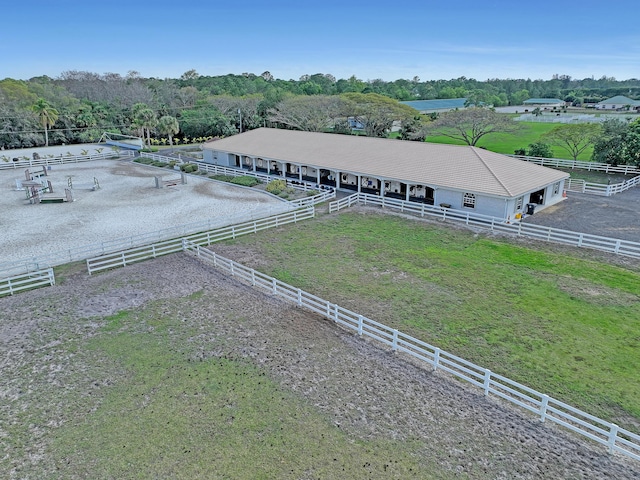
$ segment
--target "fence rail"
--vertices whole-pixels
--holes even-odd
[[[361,193],[357,193],[350,196],[330,203],[329,208],[330,214],[358,203],[365,205],[374,205],[398,210],[402,212],[431,217],[443,220],[450,220],[487,229],[496,232],[501,232],[518,236],[524,236],[550,242],[561,243],[584,248],[590,248],[611,253],[633,257],[640,258],[640,242],[635,242],[548,227],[521,222],[513,223],[506,223],[504,219],[471,213],[447,208],[437,207]]]
[[[507,155],[520,160],[538,164],[544,166],[574,169],[582,169],[590,171],[601,171],[607,173],[621,173],[626,175],[631,174],[635,174],[640,175],[640,168],[632,165],[613,166],[606,163],[560,159],[535,157],[516,155]]]
[[[199,245],[210,245],[216,242],[264,230],[315,217],[315,210],[313,206],[302,210],[298,210],[249,222],[241,223],[201,232],[179,238],[175,238],[161,242],[120,251],[85,259],[89,275],[95,272],[121,267],[141,261],[184,250],[183,242],[187,241]]]
[[[336,197],[335,188],[329,187],[324,187],[306,182],[301,182],[279,176],[269,175],[262,173],[221,166],[207,163],[191,159],[189,159],[190,163],[196,164],[199,171],[214,175],[221,175],[237,177],[242,176],[251,176],[265,183],[275,180],[285,180],[288,187],[301,191],[307,191],[320,190],[320,193],[307,198],[290,201],[291,205],[302,207],[319,204]],[[167,163],[177,160],[175,158],[149,153],[142,153],[140,156]]]
[[[319,314],[332,321],[359,334],[373,338],[395,351],[402,352],[425,362],[435,370],[441,370],[483,389],[485,396],[493,394],[538,416],[541,422],[551,421],[607,447],[610,454],[616,452],[640,461],[640,435],[636,434],[505,377],[427,343],[295,287],[224,257],[186,239],[183,243],[184,249],[211,264],[222,271],[263,291],[278,296],[289,302]]]
[[[18,169],[39,166],[60,165],[70,163],[77,163],[109,159],[123,157],[128,157],[133,156],[133,152],[126,150],[117,152],[110,149],[108,152],[88,155],[72,156],[64,156],[36,159],[37,160],[30,159],[26,160],[22,159],[16,162],[0,162],[0,170],[13,169]]]
[[[11,277],[0,279],[0,296],[12,295],[21,291],[28,290],[44,286],[51,286],[55,284],[55,276],[52,268],[45,269],[25,274],[18,275]]]

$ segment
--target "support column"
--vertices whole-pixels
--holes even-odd
[[[410,185],[405,183],[406,189],[405,201],[407,201],[407,203],[410,199]]]
[[[298,165],[298,177],[300,182],[302,182],[303,181],[302,176],[302,165]]]
[[[360,193],[361,193],[362,183],[362,177],[361,175],[357,175],[357,192]]]
[[[252,170],[255,174],[256,170],[256,159],[255,157],[251,157],[252,161]]]
[[[316,175],[317,185],[319,186],[321,185],[320,181],[321,182],[320,168],[317,168],[316,171]]]
[[[384,179],[378,179],[380,184],[380,196],[383,197],[384,197],[385,186],[385,182]]]

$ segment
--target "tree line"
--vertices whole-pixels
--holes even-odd
[[[351,133],[354,127],[369,136],[386,137],[394,125],[399,125],[399,139],[422,141],[430,134],[450,135],[473,146],[485,134],[514,130],[513,122],[489,109],[469,109],[438,116],[424,116],[398,101],[403,100],[466,97],[476,104],[520,104],[529,97],[554,97],[576,102],[595,101],[617,94],[640,95],[640,80],[634,79],[621,81],[607,77],[577,80],[561,74],[549,80],[512,79],[479,81],[465,78],[421,82],[419,78],[387,82],[382,80],[338,79],[329,74],[304,75],[297,80],[277,80],[271,73],[213,76],[203,76],[191,69],[177,79],[145,78],[133,70],[124,76],[112,73],[100,74],[81,71],[65,71],[57,78],[42,76],[25,81],[6,78],[0,82],[0,149],[46,145],[96,142],[104,132],[143,136],[147,145],[191,141],[225,136],[263,126],[312,131],[332,131],[336,133]],[[623,132],[621,127],[608,126],[597,133],[606,136],[609,145],[618,145],[615,161],[624,161],[630,157],[622,146],[634,141],[635,129]],[[548,137],[549,142],[558,144],[558,138]]]

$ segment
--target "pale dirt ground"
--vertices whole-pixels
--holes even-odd
[[[179,172],[148,167],[129,161],[106,160],[73,164],[53,165],[45,178],[53,183],[54,195],[63,195],[70,175],[74,188],[75,201],[55,204],[30,204],[24,191],[16,190],[15,180],[25,179],[24,169],[0,170],[0,243],[1,247],[0,264],[55,252],[156,231],[185,224],[208,221],[226,224],[232,217],[243,215],[259,217],[288,210],[286,203],[265,193],[193,176],[187,176],[188,184],[156,189],[154,176],[162,176],[165,180],[179,178]],[[94,177],[99,181],[100,189],[92,192],[89,187],[94,184]]]
[[[434,461],[453,477],[504,479],[640,479],[640,463],[606,453],[606,449],[550,424],[546,424],[494,397],[484,398],[482,391],[418,364],[402,354],[395,354],[371,341],[364,340],[326,320],[232,280],[187,254],[176,254],[90,277],[81,271],[67,276],[56,286],[0,299],[0,349],[2,360],[2,383],[0,409],[0,474],[5,478],[74,478],[65,460],[49,457],[47,447],[61,425],[78,422],[93,412],[118,376],[82,350],[83,343],[98,333],[107,315],[155,302],[170,303],[200,290],[204,293],[187,304],[181,303],[180,318],[188,332],[201,331],[199,336],[188,338],[199,358],[235,358],[253,362],[281,387],[294,393],[328,417],[335,426],[354,439],[390,438],[419,444],[419,454],[427,466]],[[7,440],[18,424],[29,425],[23,448]],[[69,410],[68,399],[82,397],[82,408]],[[365,478],[390,478],[382,469],[367,474]],[[174,334],[178,342],[183,335],[177,322]],[[35,421],[43,414],[48,421]],[[249,254],[239,250],[236,257]],[[228,321],[236,316],[241,322]]]

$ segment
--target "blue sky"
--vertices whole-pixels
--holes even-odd
[[[278,79],[297,79],[303,74],[329,73],[338,78],[357,77],[364,80],[392,80],[417,76],[422,80],[461,78],[516,78],[549,79],[554,73],[579,78],[592,77],[640,78],[640,32],[636,26],[640,13],[639,0],[616,0],[605,2],[592,0],[484,1],[455,0],[388,2],[374,0],[359,2],[324,0],[314,2],[278,0],[268,1],[122,1],[18,0],[3,8],[0,35],[0,78],[26,79],[40,75],[55,77],[68,70],[126,74],[133,69],[145,77],[176,78],[191,68],[203,75],[215,75],[270,72]]]

